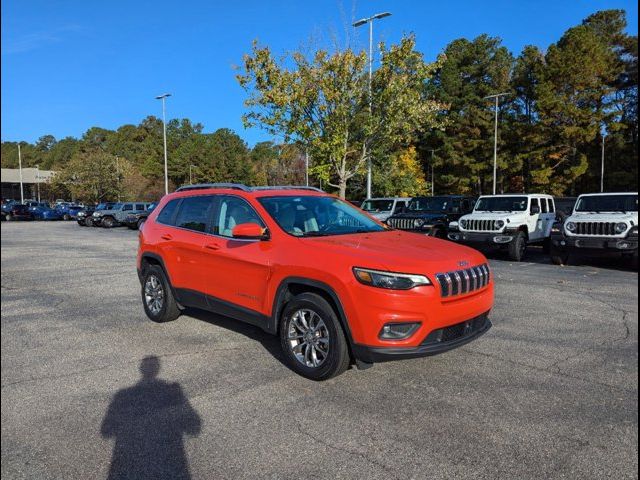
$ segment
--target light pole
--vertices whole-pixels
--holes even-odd
[[[369,106],[370,113],[372,113],[372,77],[373,55],[373,20],[380,19],[390,16],[391,12],[384,12],[375,14],[369,17],[361,19],[351,25],[356,28],[369,23],[369,75],[368,84]],[[371,198],[372,194],[372,162],[371,155],[369,155],[367,163],[367,198]]]
[[[172,95],[168,93],[167,93],[154,97],[162,101],[163,128],[164,152],[164,176],[165,190],[165,194],[168,194],[168,173],[167,150],[166,125],[166,120],[165,99]]]
[[[18,143],[18,149],[19,169],[20,189],[21,200],[21,204],[25,203],[24,202],[23,180],[22,173],[21,151],[20,143]]]
[[[605,140],[606,134],[602,133],[601,159],[601,181],[600,190],[602,194],[604,191],[604,181],[605,159]]]
[[[431,172],[432,192],[431,192],[433,197],[435,194],[435,190],[434,186],[435,184],[434,165],[434,154],[436,150],[434,149],[430,149],[431,155]]]
[[[192,174],[192,168],[196,167],[197,168],[195,165],[190,164],[189,167],[189,181],[190,185],[193,185]]]
[[[493,195],[497,194],[496,193],[497,181],[497,150],[498,128],[498,115],[499,99],[500,97],[509,95],[509,93],[501,93],[497,94],[491,95],[484,97],[484,99],[495,99],[495,111],[494,134],[494,155],[493,178]]]
[[[39,204],[41,200],[40,195],[40,182],[39,165],[36,165],[36,176],[37,196],[37,200]]]

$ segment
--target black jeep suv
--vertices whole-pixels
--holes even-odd
[[[450,222],[456,221],[462,216],[472,212],[475,202],[475,198],[455,195],[420,197],[412,198],[408,205],[403,211],[388,218],[385,222],[392,228],[420,233],[440,238],[446,239]]]

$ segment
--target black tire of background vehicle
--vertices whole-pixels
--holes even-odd
[[[105,228],[111,228],[115,227],[116,223],[114,218],[110,216],[104,216],[101,222],[101,225]]]
[[[139,219],[137,223],[135,228],[139,230],[145,222],[145,219]]]
[[[514,238],[508,245],[509,258],[513,261],[518,262],[522,261],[526,253],[526,237],[524,232],[519,231]]]
[[[551,251],[551,247],[552,243],[550,238],[545,238],[543,242],[543,247],[542,245],[543,253],[548,255]]]
[[[443,239],[447,239],[447,235],[445,229],[440,227],[436,227],[433,231],[432,236],[436,238]]]
[[[350,357],[347,343],[343,329],[334,310],[328,302],[319,295],[312,293],[302,293],[289,301],[283,311],[280,321],[279,332],[281,347],[288,365],[293,370],[303,376],[312,380],[321,381],[340,375],[349,368]],[[329,333],[329,347],[328,358],[318,367],[308,367],[299,362],[291,351],[287,337],[288,327],[292,314],[301,309],[311,310],[319,315],[325,324]]]
[[[637,250],[630,256],[632,268],[635,270],[638,270],[638,252]]]
[[[63,220],[68,221],[71,219],[70,215],[68,214],[64,214],[63,216]]]
[[[5,216],[6,221],[12,221],[13,219],[12,215],[9,213],[8,212]]]
[[[90,227],[96,226],[94,224],[93,218],[89,217],[88,216],[85,220],[85,226]]]
[[[141,285],[141,294],[143,306],[146,314],[150,320],[159,323],[163,323],[172,321],[176,319],[181,315],[181,311],[174,297],[168,280],[162,268],[158,265],[149,265],[145,268]],[[157,315],[153,314],[149,309],[145,299],[145,286],[148,279],[152,274],[159,280],[163,290],[164,300],[161,309]]]

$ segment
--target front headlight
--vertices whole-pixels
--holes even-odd
[[[617,222],[615,229],[616,229],[616,233],[619,234],[623,233],[627,230],[628,226],[627,224],[623,222],[619,222],[618,224]]]
[[[459,222],[460,227],[461,227],[465,229],[466,229],[468,222],[467,220],[463,219]]]
[[[413,223],[414,224],[414,228],[421,228],[425,223],[426,222],[422,219],[415,219]]]
[[[500,229],[504,227],[505,223],[503,220],[496,220],[495,223],[495,228]]]
[[[568,222],[566,225],[567,230],[571,232],[575,232],[577,230],[577,226],[575,222]]]
[[[430,281],[426,276],[415,274],[406,274],[373,270],[358,267],[354,267],[353,271],[356,278],[360,283],[370,286],[381,288],[397,290],[408,290],[418,286],[427,285],[431,285]]]

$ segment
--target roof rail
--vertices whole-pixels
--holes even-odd
[[[177,192],[193,190],[204,189],[235,189],[245,191],[250,191],[252,189],[243,184],[233,183],[208,183],[206,184],[198,184],[186,185],[182,186],[175,190]]]
[[[324,191],[316,187],[308,186],[285,185],[283,186],[263,186],[253,187],[250,189],[254,191],[273,190],[307,190],[325,193]]]

